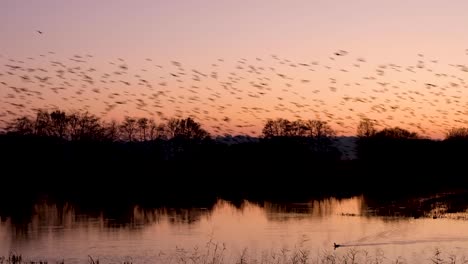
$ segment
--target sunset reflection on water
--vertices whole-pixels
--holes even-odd
[[[336,253],[345,252],[345,247],[368,251],[370,255],[381,250],[388,259],[395,259],[400,256],[408,260],[417,259],[432,253],[436,247],[451,253],[463,252],[463,248],[468,248],[468,223],[459,216],[465,213],[441,215],[437,218],[428,217],[414,218],[397,213],[393,215],[376,215],[376,209],[368,205],[369,200],[361,195],[345,199],[329,198],[301,203],[293,203],[281,204],[269,202],[257,203],[245,201],[236,207],[230,202],[220,200],[211,208],[170,208],[146,209],[135,207],[122,213],[112,214],[99,212],[84,214],[68,203],[61,206],[43,203],[35,205],[30,218],[3,217],[0,226],[0,255],[6,256],[11,252],[17,252],[32,259],[67,260],[72,263],[85,261],[88,255],[98,257],[102,260],[113,261],[131,260],[135,263],[150,263],[163,256],[167,256],[182,248],[189,251],[197,247],[202,250],[211,242],[225,248],[226,257],[237,258],[246,248],[251,256],[259,256],[265,252],[278,251],[282,249],[306,248],[315,254],[331,250],[334,242],[344,245]],[[386,210],[377,208],[382,212]]]

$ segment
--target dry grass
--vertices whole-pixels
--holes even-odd
[[[339,250],[324,250],[314,255],[312,255],[310,250],[300,245],[290,249],[282,249],[277,251],[263,252],[259,255],[251,255],[248,249],[244,248],[238,255],[228,255],[225,244],[210,241],[203,247],[196,247],[190,250],[177,247],[174,252],[168,253],[160,252],[153,263],[170,264],[382,264],[386,263],[397,264],[404,264],[411,263],[402,257],[391,259],[386,258],[383,250],[377,250],[373,255],[368,252],[369,251],[352,248],[345,251]],[[444,264],[468,264],[468,259],[463,256],[458,256],[450,254],[443,254],[439,249],[435,249],[433,255],[415,263]],[[48,264],[48,261],[35,261],[27,260],[20,255],[15,253],[10,253],[9,257],[0,257],[0,264]],[[88,255],[88,264],[100,264],[100,260]],[[125,264],[133,264],[133,262],[124,261],[118,263]],[[53,262],[59,264],[65,264],[65,261]]]

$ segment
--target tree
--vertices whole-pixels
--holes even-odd
[[[333,145],[332,138],[337,134],[325,121],[317,120],[308,120],[306,123],[307,133],[308,137],[312,138],[312,148],[315,153],[330,153],[334,152],[338,153],[336,149]]]
[[[287,136],[300,137],[306,136],[308,128],[306,122],[305,122],[301,120],[295,120],[297,121],[288,122],[290,123],[286,124],[286,132]]]
[[[101,124],[99,117],[96,116],[87,112],[83,113],[75,112],[76,113],[69,114],[67,118],[68,128],[68,137],[72,140],[95,140],[93,139],[99,140],[105,138],[105,130]]]
[[[375,125],[373,121],[367,118],[365,118],[361,120],[357,128],[357,136],[361,138],[366,138],[374,136],[376,133]]]
[[[200,124],[189,117],[185,119],[170,119],[166,126],[169,135],[173,138],[180,138],[194,140],[201,140],[209,137],[209,133],[203,129],[202,129]]]
[[[305,123],[301,120],[294,121],[292,122],[286,119],[279,118],[275,120],[268,119],[262,131],[263,137],[266,138],[292,136],[304,136],[306,133],[307,127]]]
[[[77,139],[82,140],[102,140],[104,137],[104,130],[100,122],[100,119],[96,116],[87,112],[84,113],[80,115],[79,116],[79,120],[78,124],[79,126]]]
[[[165,128],[165,133],[168,138],[173,138],[176,136],[179,122],[179,120],[180,119],[172,118],[168,120],[166,125]]]
[[[129,141],[133,141],[134,139],[134,135],[137,128],[137,120],[134,118],[133,118],[126,116],[123,122],[120,127],[120,128],[122,132],[122,137],[123,135],[125,139]]]
[[[453,128],[451,129],[446,133],[445,140],[467,140],[468,138],[468,128],[461,127],[459,128]]]
[[[166,129],[165,124],[162,123],[158,125],[156,123],[153,119],[150,119],[148,123],[149,123],[148,128],[148,133],[149,140],[154,140],[159,138],[163,138],[166,136],[165,131]]]
[[[306,145],[309,153],[320,154],[324,157],[339,156],[338,150],[333,145],[332,139],[336,134],[334,130],[324,121],[318,120],[307,120],[305,121],[301,120],[291,121],[279,118],[275,120],[268,119],[262,131],[264,138],[269,139],[279,137],[280,142],[288,144],[291,146],[300,147],[296,150],[303,149]],[[327,154],[324,156],[321,154]]]
[[[316,139],[329,138],[334,137],[336,134],[334,130],[326,123],[328,122],[317,120],[309,120],[305,123],[306,127],[308,136],[309,136]]]
[[[120,138],[119,127],[118,123],[114,120],[113,120],[109,123],[104,125],[104,137],[108,140],[112,141],[112,142],[116,141]]]
[[[376,137],[380,137],[394,139],[418,139],[419,137],[416,132],[411,132],[405,129],[403,129],[399,127],[395,127],[393,128],[386,128],[381,131],[377,132],[375,135]]]
[[[156,130],[157,134],[157,138],[161,138],[166,139],[168,138],[167,132],[167,128],[166,124],[162,123],[158,125],[157,126]]]
[[[264,137],[266,138],[286,136],[291,137],[302,137],[306,136],[314,138],[321,138],[332,137],[335,135],[335,131],[324,121],[316,120],[311,120],[303,121],[301,120],[291,121],[285,119],[279,118],[275,120],[268,119],[262,131]]]
[[[43,110],[39,110],[36,115],[35,126],[34,131],[35,129],[35,134],[41,136],[49,136],[51,133],[50,128],[50,116],[48,112]]]
[[[268,119],[262,131],[263,137],[265,138],[269,138],[282,135],[282,130],[280,122],[281,119],[274,120],[270,119]]]
[[[16,119],[8,125],[7,130],[9,132],[10,132],[21,135],[32,135],[34,132],[34,122],[27,117],[22,117]]]
[[[137,124],[140,131],[140,140],[142,141],[146,141],[146,132],[148,128],[148,124],[149,120],[146,118],[140,118],[137,120]]]
[[[65,112],[59,110],[53,111],[55,112],[50,113],[50,126],[51,134],[54,134],[53,135],[61,138],[65,138],[67,133],[68,119],[68,118]]]

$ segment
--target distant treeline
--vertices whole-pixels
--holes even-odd
[[[443,188],[468,188],[468,174],[465,166],[468,162],[468,128],[451,129],[444,140],[425,139],[410,131],[396,127],[378,131],[371,120],[362,120],[357,129],[356,151],[358,159],[346,160],[341,158],[342,154],[334,141],[336,134],[326,122],[318,120],[301,120],[291,121],[284,119],[268,120],[263,129],[261,138],[241,141],[235,144],[214,138],[197,122],[191,118],[181,119],[170,119],[166,122],[157,124],[151,119],[126,117],[121,123],[104,121],[91,113],[67,113],[57,110],[52,112],[39,110],[34,118],[22,117],[14,120],[0,137],[2,168],[2,181],[6,187],[1,194],[25,197],[43,194],[95,201],[98,196],[100,200],[145,203],[184,200],[211,200],[219,197],[227,199],[301,199],[318,195],[368,193],[420,192]]]

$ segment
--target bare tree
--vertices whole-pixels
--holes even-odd
[[[361,138],[364,138],[373,136],[376,134],[375,123],[371,120],[367,118],[365,118],[361,120],[357,128],[357,136]]]
[[[36,115],[35,126],[35,134],[41,136],[48,136],[51,134],[50,127],[50,116],[48,112],[44,110],[39,110]]]
[[[268,119],[262,131],[264,137],[267,138],[282,136],[295,137],[300,137],[307,136],[317,138],[327,137],[331,137],[335,135],[334,131],[326,122],[317,120],[309,120],[305,121],[301,120],[292,121],[292,122],[286,119],[279,118],[275,120]]]
[[[100,119],[96,116],[87,112],[81,114],[79,120],[79,139],[82,140],[99,140],[103,139],[104,131],[100,122]]]
[[[105,138],[108,140],[113,141],[117,141],[120,137],[119,128],[119,124],[114,120],[113,120],[109,123],[104,125],[104,130]]]
[[[174,138],[195,139],[199,140],[209,137],[209,133],[202,128],[200,124],[189,117],[185,119],[170,119],[167,124],[166,127],[169,137]]]
[[[158,127],[156,129],[157,133],[157,138],[167,139],[167,137],[168,139],[167,128],[166,124],[162,123],[156,126]]]
[[[305,122],[301,120],[295,120],[297,121],[293,121],[286,124],[286,134],[289,136],[301,137],[306,136],[308,127],[307,126],[306,122]]]
[[[68,120],[68,118],[65,112],[58,110],[56,110],[51,113],[50,114],[50,126],[51,134],[58,137],[63,138],[65,138],[67,134]]]
[[[463,139],[468,139],[468,128],[462,127],[458,127],[460,128],[453,128],[449,130],[446,134],[445,138],[446,140]]]
[[[10,123],[6,129],[9,133],[10,132],[21,135],[30,135],[34,134],[34,128],[35,126],[33,121],[29,118],[25,116],[26,117],[21,117],[16,119],[12,122]]]
[[[148,118],[139,118],[137,121],[138,128],[140,132],[140,140],[142,141],[146,141],[146,133],[149,126],[148,125],[149,121]]]
[[[266,138],[285,136],[292,136],[294,133],[294,129],[296,124],[298,123],[294,124],[293,123],[286,119],[281,118],[275,119],[277,120],[268,119],[262,131],[263,136]]]
[[[307,132],[308,136],[314,138],[318,139],[325,138],[330,138],[335,136],[336,134],[334,130],[326,123],[328,122],[317,120],[309,120],[306,122]]]
[[[420,137],[415,132],[411,132],[405,129],[403,129],[399,127],[396,127],[392,128],[386,128],[376,133],[375,136],[388,138],[397,139],[416,139]]]
[[[179,123],[179,119],[173,118],[172,118],[168,120],[167,123],[165,127],[165,131],[168,138],[173,138],[176,136],[178,128]]]
[[[69,138],[72,140],[76,140],[79,139],[80,133],[80,114],[76,112],[68,115],[69,134]]]
[[[268,119],[262,131],[263,137],[268,138],[274,137],[275,136],[279,136],[280,132],[280,129],[278,124],[279,123],[274,120],[270,119]]]
[[[135,132],[137,129],[137,120],[134,118],[133,118],[126,116],[123,122],[120,126],[120,130],[122,131],[122,137],[123,135],[125,139],[129,141],[133,141]]]
[[[200,124],[189,117],[189,118],[179,120],[179,128],[176,136],[182,137],[188,139],[203,139],[209,136],[208,132],[203,129],[202,129]]]
[[[154,120],[155,119],[150,119],[148,123],[149,123],[148,126],[149,140],[154,140],[161,137],[162,136],[159,130],[158,131],[158,126]]]

